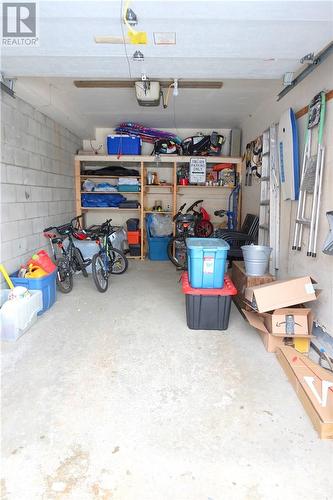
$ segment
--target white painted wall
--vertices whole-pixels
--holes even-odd
[[[294,252],[291,248],[297,202],[282,201],[281,214],[281,232],[280,237],[281,263],[279,277],[297,276],[310,274],[316,279],[323,290],[317,302],[312,304],[316,319],[323,328],[333,335],[333,257],[322,253],[321,248],[328,231],[326,211],[333,209],[333,141],[333,99],[327,102],[327,110],[324,143],[326,147],[326,159],[324,173],[319,226],[317,258],[315,259],[306,256],[307,231],[306,229],[302,252]],[[290,106],[296,111],[307,105],[315,94],[322,90],[329,90],[333,88],[333,55],[280,101],[276,102],[276,96],[264,101],[258,109],[242,123],[242,146],[243,150],[248,142],[254,139],[259,135],[272,123],[277,123],[281,114]],[[256,180],[251,188],[243,186],[242,209],[242,216],[249,212],[259,214],[260,184]],[[300,158],[303,154],[306,120],[306,116],[298,120],[300,143]]]

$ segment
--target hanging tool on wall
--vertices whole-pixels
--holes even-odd
[[[246,150],[244,154],[244,158],[246,170],[245,182],[245,186],[251,186],[252,184],[252,171],[251,166],[252,150],[251,143],[246,144]]]
[[[323,138],[326,104],[325,93],[321,92],[312,99],[308,109],[308,116],[303,160],[302,167],[300,188],[292,249],[301,251],[303,231],[304,226],[309,227],[309,238],[308,243],[307,256],[316,257],[316,252],[320,206],[325,150],[323,143]],[[317,144],[317,152],[313,155],[313,144]],[[317,131],[317,142],[315,136],[315,131]],[[307,201],[311,202],[307,207]]]
[[[245,186],[252,186],[252,177],[254,176],[260,179],[261,175],[259,168],[261,171],[262,161],[262,135],[255,140],[247,144],[245,154],[244,152],[243,161],[245,161],[246,170],[245,181]]]
[[[322,252],[328,255],[333,255],[333,211],[327,211],[326,214],[328,220],[329,228],[329,232],[324,243]]]
[[[259,136],[253,144],[252,149],[252,154],[251,167],[252,175],[254,175],[259,178],[261,178],[261,174],[258,169],[261,169],[262,163],[262,136]]]

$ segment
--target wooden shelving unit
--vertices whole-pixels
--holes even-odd
[[[127,214],[139,214],[141,233],[141,255],[130,257],[136,259],[144,259],[145,226],[144,221],[146,214],[155,213],[174,215],[177,210],[178,195],[181,198],[186,196],[186,192],[191,193],[205,188],[205,198],[209,199],[209,193],[215,193],[219,191],[231,190],[233,186],[180,185],[177,184],[177,165],[189,164],[191,157],[163,155],[157,158],[153,156],[134,156],[130,155],[120,157],[108,155],[80,155],[75,157],[75,180],[76,202],[76,214],[100,213],[107,212],[105,218],[109,217],[110,213],[120,215],[122,211]],[[85,169],[91,169],[95,167],[101,168],[109,165],[118,165],[124,167],[137,169],[141,174],[135,177],[140,180],[141,191],[121,191],[120,194],[136,197],[140,204],[139,208],[128,208],[124,209],[108,207],[81,207],[81,194],[86,193],[82,189],[82,182],[87,179],[103,181],[120,178],[117,176],[84,175]],[[236,171],[241,181],[242,161],[240,157],[206,157],[206,162],[208,167],[218,163],[228,163],[236,165]],[[149,204],[152,196],[163,196],[163,205],[167,204],[171,208],[161,211],[153,211]],[[167,184],[146,184],[148,169],[158,173],[160,178],[168,177]],[[112,194],[114,191],[99,191],[94,194]],[[241,197],[239,197],[239,212],[241,205]],[[113,221],[117,225],[117,218]],[[165,201],[169,198],[170,202]]]

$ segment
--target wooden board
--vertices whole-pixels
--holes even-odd
[[[299,119],[308,113],[308,106],[306,106],[302,108],[296,113],[296,119]],[[326,98],[326,102],[332,99],[333,99],[333,90],[331,90],[327,92],[325,96]]]
[[[297,200],[299,193],[299,164],[298,141],[297,127],[296,122],[295,115],[292,109],[288,108],[282,115],[279,120],[278,137],[278,154],[279,158],[280,180],[281,195],[283,200]]]
[[[305,356],[298,353],[293,349],[289,347],[283,347],[277,350],[277,358],[285,372],[303,406],[310,418],[321,439],[333,439],[333,387],[329,387],[326,400],[322,399],[325,395],[323,389],[323,380],[333,384],[333,377],[332,373],[320,367],[310,360]],[[313,378],[313,391],[310,386],[306,381],[304,377],[308,377]],[[317,401],[318,396],[322,401],[322,405]],[[314,394],[317,393],[317,398]]]

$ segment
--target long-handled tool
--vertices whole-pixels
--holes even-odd
[[[326,214],[328,220],[329,228],[329,232],[324,243],[322,251],[326,254],[329,255],[333,255],[333,211],[327,211]]]
[[[0,273],[2,273],[10,289],[13,289],[14,287],[14,286],[5,268],[1,263],[0,266]]]
[[[316,253],[320,208],[320,202],[322,186],[324,161],[325,157],[325,149],[323,145],[323,136],[326,105],[325,92],[321,92],[314,97],[309,106],[305,145],[302,167],[299,196],[292,249],[301,251],[302,245],[303,230],[304,226],[309,227],[309,238],[308,243],[307,256],[316,257]],[[315,142],[314,132],[316,128],[318,130],[317,149],[317,155],[312,155],[312,147]],[[311,208],[307,207],[307,201],[309,198],[311,202]]]

